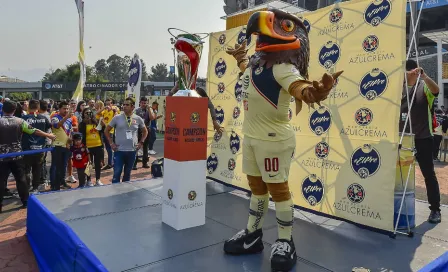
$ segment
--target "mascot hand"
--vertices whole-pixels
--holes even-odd
[[[235,48],[232,48],[228,47],[226,51],[226,53],[233,56],[238,62],[239,63],[242,61],[247,59],[247,53],[248,49],[246,48],[247,44],[247,40],[245,40],[241,45],[237,44],[236,43]]]
[[[302,90],[302,99],[305,103],[309,104],[316,103],[320,105],[320,102],[325,100],[328,96],[329,92],[333,89],[336,79],[344,72],[340,71],[331,75],[325,73],[320,81],[313,81],[312,83],[308,81],[309,85]]]
[[[322,78],[319,82],[315,81],[302,80],[298,81],[291,86],[293,89],[291,93],[293,94],[296,100],[296,115],[300,112],[302,108],[302,101],[314,109],[314,103],[317,103],[320,107],[320,102],[325,100],[330,92],[334,86],[336,80],[343,72],[342,70],[331,75],[325,73]]]

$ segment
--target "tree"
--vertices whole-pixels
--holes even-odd
[[[163,63],[159,63],[155,65],[157,66],[152,66],[151,69],[151,74],[149,75],[149,79],[152,81],[156,81],[163,82],[168,80],[168,71],[167,64]]]
[[[78,82],[80,77],[80,66],[79,62],[78,62],[68,65],[64,68],[61,69],[51,70],[44,75],[42,81],[63,82]],[[105,80],[102,76],[97,74],[95,68],[90,66],[86,66],[86,77],[87,81],[92,82],[105,82]]]

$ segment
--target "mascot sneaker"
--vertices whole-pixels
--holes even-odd
[[[225,253],[233,255],[254,254],[263,251],[264,247],[262,240],[263,233],[261,229],[257,230],[253,233],[249,233],[247,229],[246,229],[239,232],[234,236],[225,242],[224,249]]]
[[[272,245],[271,258],[271,267],[273,271],[290,271],[295,264],[297,260],[297,256],[293,240],[289,241],[284,239],[279,239]]]

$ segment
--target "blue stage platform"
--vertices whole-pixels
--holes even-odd
[[[245,193],[214,182],[207,182],[206,224],[200,227],[178,231],[162,223],[162,208],[160,195],[163,178],[98,187],[35,195],[30,198],[28,206],[27,235],[41,271],[100,271],[209,272],[270,271],[270,247],[277,237],[275,212],[270,210],[264,225],[265,251],[261,254],[250,256],[228,256],[223,253],[223,242],[238,231],[246,226],[249,201]],[[416,202],[416,235],[412,238],[398,235],[396,239],[380,234],[362,229],[347,223],[297,211],[293,234],[299,258],[294,270],[302,272],[335,271],[350,272],[355,267],[363,267],[375,271],[395,271],[399,272],[414,271],[447,271],[448,255],[441,256],[448,250],[447,223],[432,225],[425,222],[428,212],[426,203]],[[443,207],[442,215],[448,215],[448,208]]]

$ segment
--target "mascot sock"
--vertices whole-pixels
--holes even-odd
[[[269,199],[269,193],[262,195],[256,195],[252,194],[250,201],[249,219],[248,221],[247,228],[250,234],[251,233],[262,228],[264,220],[266,214],[268,209]]]
[[[275,202],[276,211],[276,215],[278,227],[278,238],[281,239],[291,240],[293,221],[293,202],[291,198],[290,199],[285,201],[279,202]]]

